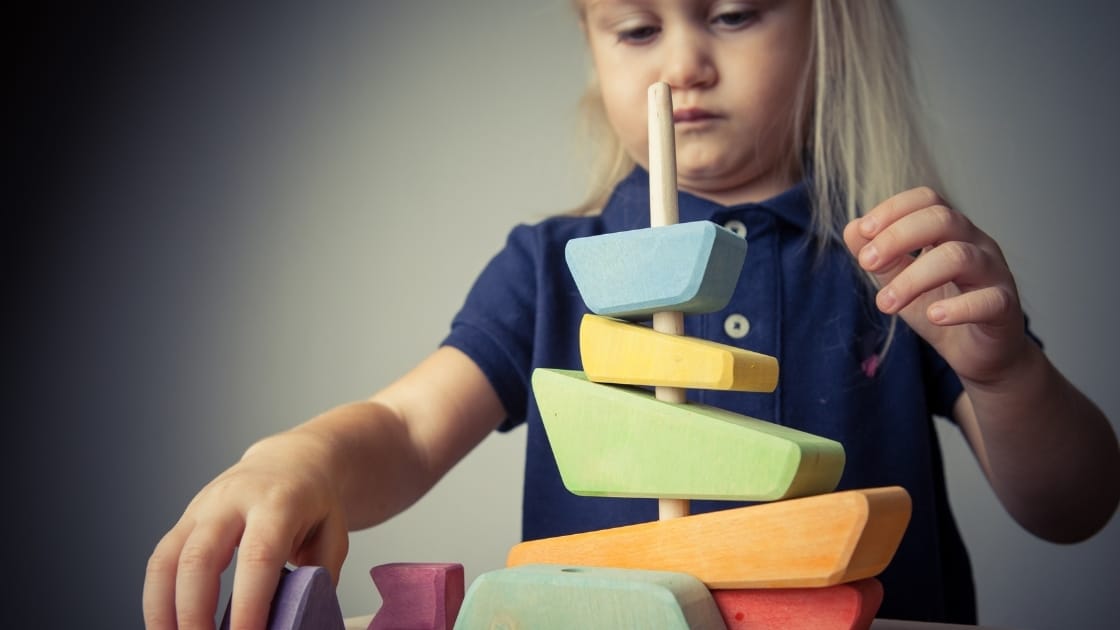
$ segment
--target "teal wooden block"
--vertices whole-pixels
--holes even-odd
[[[486,573],[477,578],[468,590],[454,630],[509,630],[525,628],[536,630],[609,629],[633,628],[667,630],[725,630],[723,619],[708,588],[695,577],[683,573],[554,565],[525,565]]]
[[[596,314],[631,320],[647,319],[657,311],[677,311],[695,314],[714,312],[726,307],[735,288],[746,255],[746,241],[724,228],[708,221],[698,221],[574,239],[568,242],[565,253],[567,263],[583,299],[590,310]]]
[[[583,372],[540,368],[532,373],[532,386],[565,488],[577,495],[598,496],[769,501],[834,491],[843,471],[845,456],[841,443],[802,431],[701,404],[674,404],[661,401],[645,390],[589,382]]]

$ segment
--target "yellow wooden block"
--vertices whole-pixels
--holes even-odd
[[[580,565],[679,572],[694,575],[712,589],[814,587],[845,583],[877,575],[890,563],[911,517],[911,499],[903,488],[896,486],[834,493],[572,535],[525,542],[513,547],[506,562],[510,566],[543,563],[567,563]]]
[[[777,386],[779,367],[775,357],[701,339],[665,334],[644,326],[589,314],[582,319],[580,331],[580,349],[584,370],[590,380],[602,383],[660,386],[717,390],[772,392]]]

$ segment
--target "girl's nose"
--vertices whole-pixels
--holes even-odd
[[[711,86],[716,81],[718,74],[709,49],[706,45],[702,35],[688,31],[678,31],[669,36],[663,49],[664,56],[663,67],[663,80],[676,90]]]

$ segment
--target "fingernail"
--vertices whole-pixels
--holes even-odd
[[[939,323],[945,320],[946,316],[946,312],[944,307],[940,305],[934,305],[929,310],[929,318],[935,323]]]
[[[866,245],[860,253],[860,259],[865,267],[872,267],[878,263],[879,259],[879,255],[874,245]]]
[[[877,223],[873,217],[865,217],[860,220],[860,229],[863,234],[867,236],[873,235],[877,228]]]
[[[878,296],[878,302],[882,311],[891,311],[894,307],[897,301],[897,299],[892,289],[883,289]]]

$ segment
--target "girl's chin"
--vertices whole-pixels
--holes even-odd
[[[728,206],[742,203],[763,201],[780,193],[790,186],[792,182],[779,181],[771,177],[745,177],[740,173],[730,174],[708,171],[683,171],[678,168],[678,188],[694,195],[714,201]]]

